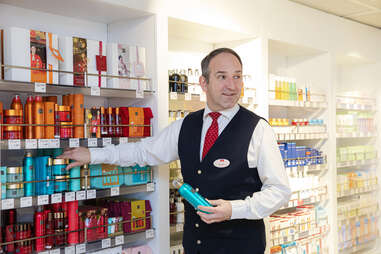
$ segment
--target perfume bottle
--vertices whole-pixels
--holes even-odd
[[[199,205],[203,206],[212,207],[212,205],[206,200],[189,185],[189,184],[181,182],[180,180],[175,179],[173,182],[173,186],[175,186],[178,190],[179,194],[185,199],[197,210],[206,213],[210,214],[209,213],[198,209]]]

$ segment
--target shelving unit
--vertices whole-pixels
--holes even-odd
[[[19,94],[24,103],[25,95],[61,95],[73,93],[80,93],[85,95],[85,107],[98,106],[143,106],[151,107],[155,116],[152,122],[151,131],[152,135],[158,132],[163,126],[162,121],[167,103],[167,98],[160,97],[160,88],[163,84],[160,78],[160,62],[166,55],[156,53],[161,47],[163,40],[156,37],[156,33],[161,31],[160,22],[166,22],[166,18],[159,17],[152,12],[139,10],[130,4],[120,5],[112,1],[88,1],[80,2],[70,0],[64,3],[60,1],[40,1],[31,5],[26,1],[16,3],[12,1],[1,1],[0,6],[1,12],[5,11],[5,15],[0,15],[0,23],[6,27],[16,26],[56,33],[60,36],[79,36],[83,38],[101,40],[107,42],[118,42],[130,45],[139,45],[146,48],[147,59],[145,72],[149,78],[140,78],[148,81],[153,89],[143,91],[143,98],[139,97],[136,90],[80,87],[0,80],[0,100],[6,105],[10,105],[10,99],[15,94]],[[168,180],[162,180],[166,170],[158,170],[167,166],[154,167],[154,178],[151,183],[134,186],[124,186],[113,188],[61,193],[50,195],[36,196],[1,200],[1,210],[13,208],[18,209],[22,212],[33,209],[38,205],[55,203],[59,200],[77,200],[81,203],[89,199],[97,198],[124,197],[150,200],[152,208],[152,228],[142,232],[111,237],[105,239],[72,246],[67,246],[40,253],[88,253],[120,246],[126,247],[140,243],[148,244],[155,253],[168,253],[169,232],[168,221],[163,214],[167,214],[168,208],[168,202],[164,202],[168,187]],[[22,158],[26,149],[35,153],[41,149],[60,148],[69,148],[81,146],[90,147],[101,147],[105,145],[137,142],[141,138],[90,138],[74,139],[26,140],[0,140],[1,162],[10,158]],[[22,17],[15,24],[11,21],[14,16]],[[70,13],[66,11],[68,6],[75,7]],[[121,252],[121,250],[111,249],[109,251]],[[97,15],[96,19],[91,15]]]
[[[288,204],[282,208],[269,218],[270,231],[267,235],[270,247],[274,250],[278,248],[282,249],[282,253],[295,246],[302,254],[306,249],[313,252],[318,248],[318,253],[329,253],[333,246],[332,241],[328,241],[335,233],[335,229],[329,226],[334,220],[332,213],[334,206],[332,190],[333,183],[331,179],[331,161],[330,148],[334,134],[330,131],[332,123],[330,118],[329,111],[332,106],[329,84],[330,69],[321,67],[329,62],[329,54],[326,52],[278,41],[268,40],[268,58],[269,86],[268,115],[279,143],[296,144],[296,152],[293,157],[290,149],[285,154],[285,165],[289,176],[291,188],[293,192]],[[283,237],[277,237],[276,231],[271,228],[277,223],[277,217],[284,220],[286,224],[298,219],[297,215],[293,218],[290,213],[297,213],[303,211],[303,207],[307,207],[319,215],[323,210],[326,215],[323,220],[320,216],[316,216],[316,227],[312,226],[306,228],[293,226],[291,230],[283,230],[279,233]],[[310,163],[307,154],[303,151],[303,156],[299,154],[298,147],[304,151],[305,147],[317,149],[323,154],[323,164],[292,167],[291,164]],[[313,72],[315,68],[321,69],[319,75]],[[320,119],[318,125],[313,124],[313,119]],[[313,185],[303,184],[311,180],[315,181]],[[310,98],[306,93],[306,88],[309,89]]]

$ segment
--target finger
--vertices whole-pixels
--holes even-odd
[[[205,212],[215,213],[216,212],[216,208],[215,207],[199,206],[198,205],[197,209]]]
[[[66,151],[62,154],[57,157],[57,158],[62,159],[69,159],[71,158],[73,154],[73,150],[68,150]]]
[[[84,164],[82,162],[76,161],[74,162],[73,162],[67,165],[66,170],[68,170],[74,167],[82,166]]]
[[[219,200],[221,199],[217,200],[208,200],[208,201],[211,205],[215,206],[219,205],[223,203],[223,200]]]

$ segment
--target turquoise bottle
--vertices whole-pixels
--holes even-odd
[[[24,182],[34,181],[34,164],[32,154],[33,153],[27,152],[24,159],[23,166],[23,172]],[[24,195],[27,196],[33,196],[34,194],[34,183],[24,183]]]

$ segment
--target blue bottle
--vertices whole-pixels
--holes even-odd
[[[175,180],[174,179],[173,184],[178,190],[179,194],[191,204],[195,209],[204,213],[209,213],[198,209],[197,207],[200,205],[203,206],[212,207],[212,205],[206,200],[188,184],[187,183],[183,183],[179,180]]]
[[[36,195],[42,195],[53,194],[54,192],[54,184],[52,177],[52,159],[48,156],[42,156],[40,157],[36,157],[35,160],[35,165],[36,181],[43,181],[41,182],[37,182],[36,185]]]
[[[69,180],[70,191],[79,191],[81,189],[81,185],[80,183],[81,179],[80,178],[81,174],[80,171],[80,167],[74,167],[70,169],[70,182]],[[78,178],[76,179],[71,179],[73,178]]]
[[[34,181],[34,166],[32,154],[29,152],[27,152],[24,159],[23,166],[23,173],[24,181],[26,182],[30,181]],[[24,195],[27,196],[33,196],[34,194],[34,183],[24,183]]]

